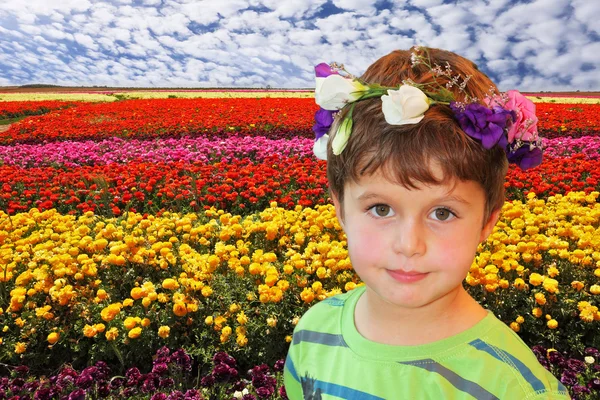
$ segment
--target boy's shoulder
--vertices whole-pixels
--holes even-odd
[[[360,286],[351,291],[333,296],[323,300],[315,304],[308,309],[301,318],[296,328],[297,331],[305,329],[312,330],[318,325],[322,331],[326,326],[339,327],[340,319],[346,302],[354,296],[359,295],[363,289]]]

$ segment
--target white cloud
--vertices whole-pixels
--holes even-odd
[[[312,66],[323,61],[337,61],[345,63],[349,70],[359,75],[375,60],[395,49],[406,49],[416,44],[448,49],[471,59],[503,88],[526,90],[600,90],[600,43],[589,38],[598,33],[597,17],[600,13],[600,2],[584,0],[555,0],[550,8],[546,0],[519,2],[508,0],[464,0],[450,4],[440,0],[414,0],[394,1],[392,10],[378,10],[380,2],[373,0],[331,0],[343,12],[318,18],[327,0],[202,0],[114,0],[110,2],[71,0],[52,2],[45,0],[3,0],[0,5],[0,83],[22,84],[42,81],[57,84],[125,86],[252,86],[311,87],[314,83]]]

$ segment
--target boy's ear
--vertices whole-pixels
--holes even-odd
[[[336,216],[341,227],[344,229],[344,224],[342,212],[343,212],[339,200],[335,194],[333,194],[330,190],[330,196],[333,202],[336,212]]]
[[[485,241],[492,232],[494,227],[496,224],[499,218],[501,212],[501,208],[497,208],[491,213],[488,219],[485,223],[481,232],[480,240],[479,241],[480,243]]]

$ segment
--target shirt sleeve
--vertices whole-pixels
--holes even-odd
[[[286,390],[287,396],[290,400],[303,400],[304,398],[301,383],[298,376],[293,362],[291,348],[287,356],[284,369],[284,385]]]

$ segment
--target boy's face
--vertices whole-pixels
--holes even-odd
[[[478,244],[486,239],[491,232],[498,218],[499,210],[494,211],[488,220],[484,222],[485,196],[481,186],[473,181],[451,181],[438,186],[419,185],[418,189],[410,190],[387,180],[379,173],[345,185],[344,217],[337,216],[346,234],[350,259],[355,270],[370,291],[385,302],[403,308],[419,308],[456,293],[460,289],[474,258]],[[333,198],[336,209],[341,210],[338,198]],[[434,168],[432,172],[439,178],[441,171]]]

